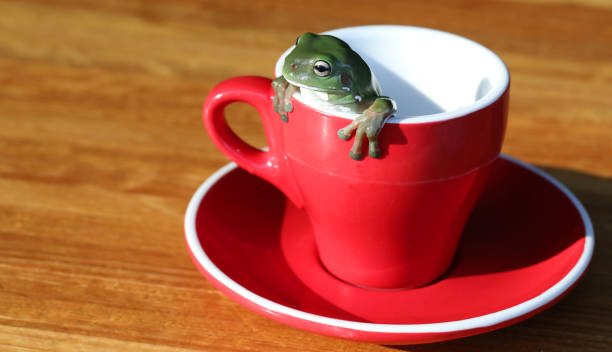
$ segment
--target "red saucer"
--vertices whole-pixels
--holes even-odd
[[[333,277],[319,264],[308,218],[271,185],[231,164],[214,173],[196,192],[187,209],[185,224],[187,244],[197,267],[214,285],[235,301],[263,315],[301,329],[341,338],[389,344],[423,343],[463,337],[497,329],[530,317],[553,304],[569,291],[583,274],[591,258],[594,242],[592,225],[582,205],[562,184],[543,172],[507,156],[496,160],[490,180],[466,226],[454,264],[444,276],[434,283],[417,289],[395,290],[377,290],[355,287]]]

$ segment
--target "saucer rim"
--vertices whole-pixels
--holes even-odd
[[[222,167],[205,180],[192,197],[187,207],[184,224],[186,241],[192,255],[205,270],[216,280],[235,294],[268,311],[317,324],[366,332],[377,333],[408,334],[439,333],[445,333],[485,328],[499,325],[527,315],[545,307],[561,297],[565,293],[582,277],[590,262],[594,248],[594,232],[591,220],[583,205],[573,193],[560,182],[545,172],[535,167],[508,155],[500,154],[499,157],[526,169],[541,177],[559,189],[572,203],[580,215],[585,229],[585,240],[582,254],[572,269],[560,280],[539,295],[511,307],[475,317],[452,321],[418,324],[387,324],[359,322],[327,317],[306,312],[293,308],[285,306],[253,293],[230,278],[217,267],[206,254],[198,238],[196,227],[196,216],[201,203],[208,191],[223,177],[238,167],[235,163],[231,162]]]

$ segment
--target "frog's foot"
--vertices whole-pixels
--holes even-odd
[[[382,155],[379,145],[377,140],[375,139],[374,141],[370,141],[369,144],[369,153],[370,157],[375,158],[380,158]]]
[[[361,160],[362,156],[362,146],[364,135],[368,140],[368,155],[373,158],[379,158],[383,156],[377,139],[378,135],[382,128],[386,119],[396,111],[395,103],[391,99],[384,97],[378,97],[368,109],[362,115],[358,117],[345,127],[338,131],[338,135],[341,139],[345,140],[349,139],[353,131],[355,131],[355,139],[349,154],[352,159],[357,160]]]
[[[375,158],[380,158],[382,155],[380,147],[377,138],[379,133],[383,126],[385,117],[377,114],[369,117],[365,123],[364,132],[368,140],[368,153],[370,157]]]
[[[364,123],[367,121],[367,116],[363,115],[358,117],[354,120],[348,125],[343,128],[339,129],[337,133],[340,138],[344,140],[349,140],[352,134],[356,129],[355,135],[355,139],[352,147],[349,153],[350,157],[355,160],[360,160],[363,158],[362,147],[363,136],[365,132],[366,127]]]
[[[283,122],[288,122],[288,115],[286,111],[280,106],[276,104],[275,103],[274,108],[275,112],[279,114]]]
[[[351,135],[349,134],[345,134],[344,129],[340,129],[339,131],[338,129],[337,135],[342,139],[346,141],[346,140],[350,139]]]
[[[356,120],[352,121],[350,124],[345,127],[338,130],[337,134],[341,139],[346,140],[350,139],[351,136],[353,131],[359,126],[360,122],[357,118]]]
[[[362,160],[363,156],[364,155],[360,152],[358,153],[354,153],[352,150],[349,152],[349,156],[353,159],[357,161],[358,161]]]
[[[295,91],[295,87],[291,85],[281,76],[280,76],[271,83],[275,91],[275,95],[273,101],[274,111],[279,114],[283,122],[288,122],[288,112],[291,112],[293,109],[291,102],[291,97]]]
[[[355,135],[355,139],[352,147],[349,154],[350,157],[355,160],[361,160],[363,156],[362,151],[363,136],[365,132],[366,128],[364,122],[360,123],[356,130]]]
[[[273,103],[274,111],[279,114],[282,120],[282,121],[287,122],[288,120],[287,114],[285,110],[284,109],[284,104],[281,102],[285,99],[282,98],[283,93],[280,93],[281,96],[277,95],[275,97],[273,101]]]
[[[288,113],[292,111],[293,111],[292,105],[290,104],[286,104],[281,107],[283,108],[278,110],[280,111],[277,111],[279,114],[283,122],[288,122]]]
[[[290,84],[291,85],[288,85],[284,93],[282,101],[282,109],[284,113],[292,112],[293,111],[293,107],[292,102],[291,100],[294,94],[298,91],[298,87],[294,86]],[[280,102],[279,100],[279,104],[280,106]]]
[[[285,104],[284,101],[284,97],[282,97],[276,96],[273,101],[274,111],[279,114],[283,122],[287,122],[288,120],[288,112],[292,111],[292,107],[291,104]]]

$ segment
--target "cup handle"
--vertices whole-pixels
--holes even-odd
[[[241,167],[249,172],[262,178],[276,186],[292,201],[300,208],[303,204],[302,196],[288,167],[282,141],[280,137],[280,116],[274,111],[272,103],[274,96],[274,91],[268,78],[252,76],[243,76],[229,79],[220,83],[208,94],[203,107],[203,121],[209,135],[216,146],[228,157]],[[260,115],[269,147],[268,151],[262,151],[251,146],[236,135],[227,124],[224,113],[224,107],[235,102],[244,102],[254,107]]]

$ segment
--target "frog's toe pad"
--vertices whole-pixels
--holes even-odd
[[[288,115],[286,114],[280,114],[281,120],[284,122],[288,122]]]
[[[339,129],[341,130],[338,130],[337,134],[341,139],[346,140],[350,139],[351,136],[344,133],[343,129]]]
[[[359,161],[361,160],[363,156],[362,153],[355,153],[352,151],[351,150],[349,154],[352,159]]]
[[[369,152],[369,156],[373,158],[381,158],[382,154],[380,150],[370,150]]]

